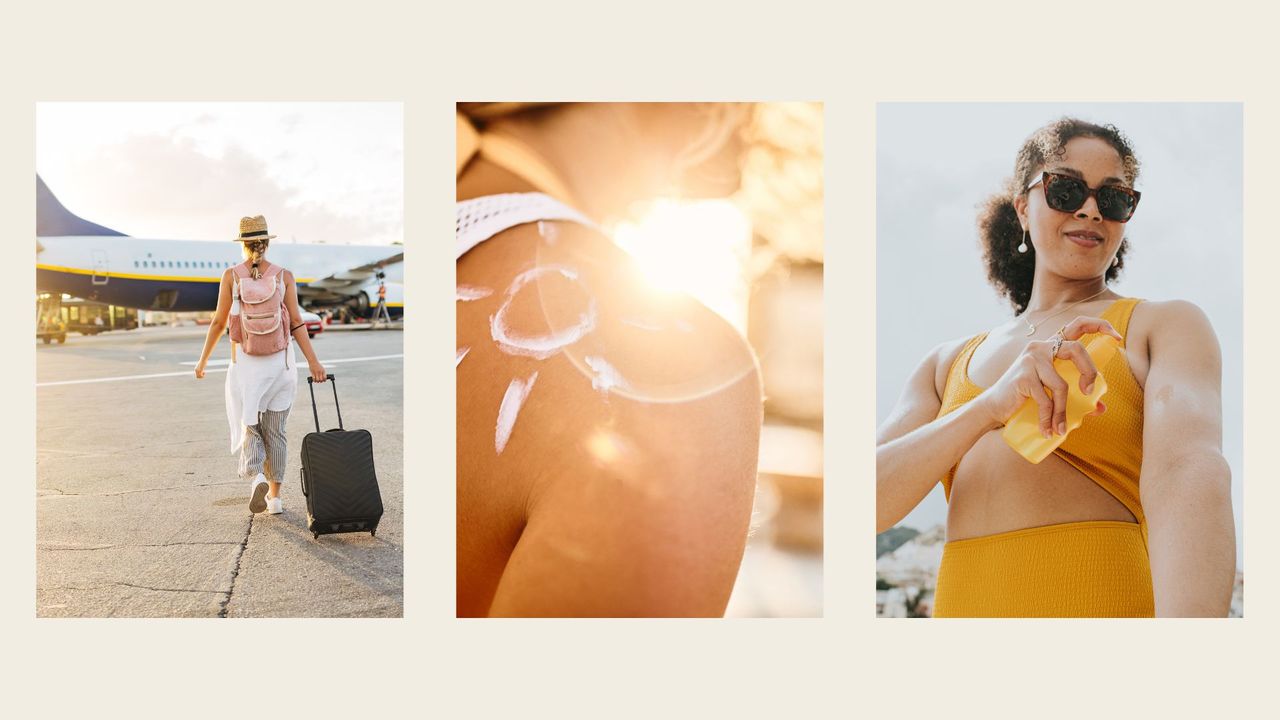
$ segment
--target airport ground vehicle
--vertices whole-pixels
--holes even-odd
[[[139,326],[137,309],[105,304],[77,298],[65,297],[56,293],[42,293],[37,296],[37,337],[47,343],[55,340],[60,343],[65,342],[67,332],[77,332],[84,335],[93,335],[114,330],[131,330]]]
[[[41,340],[44,344],[49,344],[54,341],[60,344],[65,343],[66,339],[66,326],[60,319],[55,316],[48,318],[42,318],[38,320],[37,333],[37,338]]]

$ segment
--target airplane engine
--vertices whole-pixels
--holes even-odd
[[[361,291],[352,298],[349,304],[357,315],[361,317],[370,317],[372,310],[370,299],[366,292]]]

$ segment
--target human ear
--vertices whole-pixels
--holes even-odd
[[[1021,226],[1024,231],[1027,231],[1029,227],[1028,208],[1027,196],[1024,194],[1014,196],[1013,204]]]

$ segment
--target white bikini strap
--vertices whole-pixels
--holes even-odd
[[[458,259],[475,246],[501,232],[517,225],[544,220],[559,220],[576,222],[594,228],[598,227],[583,214],[546,194],[534,192],[530,193],[509,193],[485,196],[456,203],[456,250]]]

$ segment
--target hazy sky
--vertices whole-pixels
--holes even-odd
[[[263,214],[280,242],[324,242],[334,244],[386,244],[403,240],[403,123],[400,103],[40,103],[37,107],[36,170],[67,208],[84,218],[137,237],[214,240],[235,238],[241,216]]]
[[[1022,141],[1034,130],[1065,114],[1116,125],[1128,135],[1143,166],[1137,187],[1143,194],[1141,205],[1126,231],[1132,245],[1122,277],[1112,286],[1121,294],[1155,300],[1186,299],[1205,310],[1218,335],[1223,357],[1224,451],[1231,468],[1238,555],[1242,559],[1242,174],[1243,114],[1240,104],[880,104],[877,115],[877,422],[889,415],[910,372],[933,346],[947,339],[972,336],[1007,320],[1013,311],[986,282],[976,231],[977,208],[1012,173],[1014,157]],[[923,530],[945,520],[945,502],[940,484],[903,523]]]

